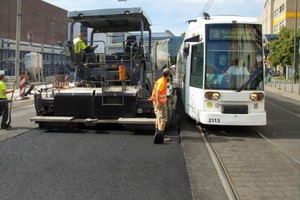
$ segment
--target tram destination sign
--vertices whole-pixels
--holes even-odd
[[[255,29],[248,27],[250,28],[243,27],[235,28],[229,29],[231,28],[219,28],[215,27],[209,29],[209,36],[208,34],[209,40],[250,40],[255,40],[257,39],[257,35]]]

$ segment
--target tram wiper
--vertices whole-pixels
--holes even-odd
[[[237,88],[236,92],[240,92],[246,88],[247,88],[248,85],[259,76],[262,75],[262,67],[257,68],[253,73],[251,73],[249,80],[245,83],[238,89]],[[257,87],[256,85],[255,89]]]

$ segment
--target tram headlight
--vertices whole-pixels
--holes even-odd
[[[206,92],[205,94],[205,98],[209,100],[219,100],[221,97],[220,93],[216,92]]]
[[[251,93],[250,95],[250,99],[253,101],[262,101],[264,98],[264,94],[262,93]]]

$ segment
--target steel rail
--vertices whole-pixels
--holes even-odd
[[[229,200],[239,200],[239,197],[237,193],[234,188],[233,184],[228,173],[227,174],[226,168],[222,162],[209,137],[205,129],[200,126],[198,126],[200,133],[201,133],[204,140],[206,146],[209,152],[211,158],[216,169],[224,189]]]

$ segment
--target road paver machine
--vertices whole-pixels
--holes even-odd
[[[66,46],[75,68],[75,85],[67,88],[62,88],[49,91],[49,88],[41,89],[35,96],[35,105],[37,116],[30,120],[38,123],[40,127],[53,126],[60,124],[70,124],[74,125],[81,124],[90,125],[90,126],[102,123],[115,123],[127,125],[134,124],[148,125],[153,124],[155,118],[151,101],[149,101],[155,79],[155,66],[151,65],[151,23],[144,11],[140,8],[118,8],[114,9],[101,9],[82,11],[73,11],[68,13],[69,18],[72,20],[69,29],[69,34],[70,38]],[[83,30],[88,33],[86,43],[89,47],[89,51],[81,52],[75,55],[73,40]],[[146,32],[148,37],[146,44],[144,38]]]

